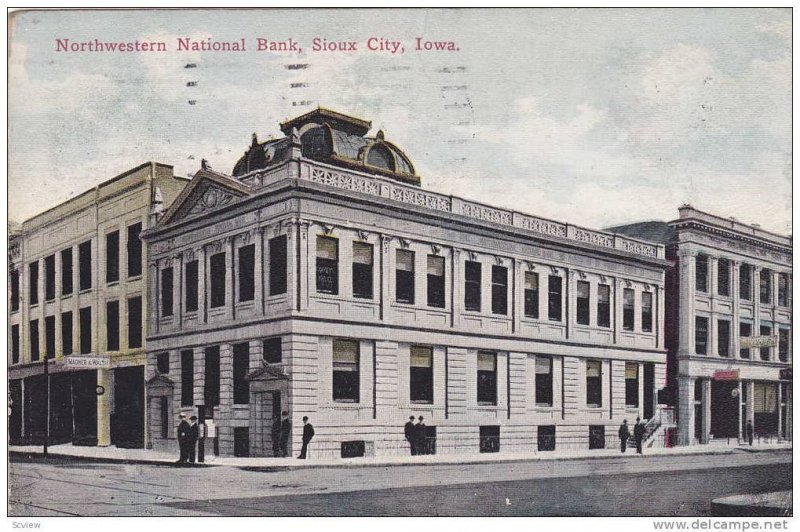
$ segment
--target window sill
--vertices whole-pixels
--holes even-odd
[[[136,274],[138,275],[128,277],[127,280],[127,282],[134,282],[142,280],[142,274]]]
[[[91,292],[92,292],[93,288],[89,287],[91,288],[87,288],[79,290],[78,294],[80,295],[87,294]]]
[[[592,411],[601,412],[603,411],[603,407],[602,405],[592,404],[587,404],[586,406],[586,410]]]
[[[480,407],[489,407],[494,408],[498,407],[497,403],[483,402],[477,402],[477,406]]]
[[[73,295],[72,291],[71,293],[61,294],[60,299],[63,300],[71,298]]]
[[[431,401],[428,401],[410,400],[409,404],[413,405],[428,406],[433,406],[435,402]]]
[[[110,281],[112,282],[107,281],[106,283],[106,287],[108,288],[118,286],[120,283],[119,279],[115,281]]]

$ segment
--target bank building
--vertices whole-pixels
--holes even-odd
[[[146,253],[139,235],[186,185],[187,179],[174,176],[172,166],[147,162],[110,179],[22,223],[9,230],[8,355],[9,437],[11,444],[72,444],[92,446],[144,447],[145,436],[145,396],[144,391],[147,284]]]
[[[677,405],[678,444],[686,445],[716,442],[744,442],[747,438],[747,423],[752,425],[754,438],[761,441],[792,440],[792,248],[791,237],[773,233],[735,219],[717,216],[684,204],[675,220],[668,222],[651,221],[613,228],[614,231],[662,243],[672,265],[667,274],[666,297],[666,321],[668,357],[668,386]]]
[[[147,446],[174,451],[177,414],[196,415],[213,428],[215,453],[239,456],[273,456],[272,425],[287,410],[292,421],[291,450],[299,452],[303,416],[308,416],[317,431],[309,452],[312,458],[410,454],[402,427],[411,415],[425,417],[424,453],[541,452],[618,446],[618,425],[641,417],[647,424],[647,445],[662,445],[674,421],[671,409],[658,403],[659,391],[666,386],[665,276],[668,266],[664,245],[503,209],[425,189],[410,157],[367,121],[321,108],[280,124],[283,137],[259,142],[257,135],[229,174],[205,163],[155,225],[141,233],[149,251],[146,278],[149,302],[146,369]]]

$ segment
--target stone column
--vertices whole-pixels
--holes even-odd
[[[679,250],[679,327],[679,356],[685,357],[694,354],[694,314],[696,251],[689,249],[683,248]]]
[[[738,388],[737,402],[737,406],[738,412],[737,411],[738,425],[738,439],[741,441],[744,435],[744,425],[741,412],[742,412],[741,403],[743,391],[743,381],[739,380],[737,384]]]
[[[235,260],[235,238],[231,236],[224,239],[224,249],[226,253],[225,258],[226,282],[225,305],[225,315],[232,319],[236,318],[235,308],[236,304],[236,269],[234,268]]]
[[[678,377],[678,423],[679,445],[691,445],[693,440],[694,428],[694,417],[695,413],[694,404],[694,395],[695,379],[691,377]]]
[[[708,356],[718,357],[718,328],[717,313],[711,312],[709,319],[708,335],[709,334],[707,346],[708,352]]]
[[[299,297],[299,310],[307,310],[309,302],[309,295],[311,292],[311,286],[316,286],[316,282],[311,280],[315,273],[315,269],[310,263],[310,250],[311,246],[316,246],[316,240],[312,241],[309,231],[309,223],[302,221],[297,226],[299,245],[299,255],[294,263],[296,264],[295,279],[300,279],[298,286],[300,292]],[[343,287],[340,286],[340,294]]]
[[[657,349],[665,349],[665,336],[666,332],[665,330],[666,326],[665,319],[665,290],[664,285],[660,286],[656,286],[654,292],[654,304],[657,305],[657,314],[656,312],[657,320],[656,326],[657,336]]]
[[[731,358],[740,358],[739,342],[740,332],[740,296],[739,292],[740,274],[739,270],[741,265],[740,261],[730,261],[731,275],[732,316],[730,329],[731,333],[731,350],[732,348]],[[740,423],[741,426],[741,418]]]
[[[713,308],[713,300],[717,294],[718,282],[718,267],[719,261],[718,257],[708,256],[709,279],[708,294],[712,302],[712,310]]]
[[[251,229],[251,235],[253,238],[255,247],[254,256],[254,277],[255,281],[254,292],[254,304],[256,309],[260,309],[263,315],[264,307],[263,303],[266,290],[266,281],[264,263],[265,256],[264,251],[264,227]]]
[[[613,316],[612,319],[612,323],[614,339],[615,344],[619,343],[621,332],[623,329],[623,319],[622,315],[623,301],[623,285],[622,280],[618,277],[614,277],[612,282],[613,288],[613,294],[610,302],[612,305],[611,312]]]
[[[183,323],[184,275],[183,271],[184,267],[183,253],[174,254],[173,261],[173,272],[174,277],[173,288],[173,312],[177,330],[181,328]]]
[[[753,292],[752,296],[753,300],[753,331],[752,336],[760,336],[760,276],[762,268],[758,266],[753,268],[752,281],[752,288]],[[753,358],[757,360],[760,356],[759,351],[760,350],[756,349],[752,352],[754,353]]]
[[[80,315],[79,295],[80,291],[79,280],[79,263],[78,244],[72,246],[73,266],[72,280],[73,284],[73,295],[71,299],[72,323],[72,353],[79,353],[80,339],[79,333]],[[149,316],[145,315],[147,309],[143,309],[143,321],[148,321]],[[148,285],[143,283],[143,289],[146,290]]]
[[[97,369],[97,386],[103,386],[105,392],[101,395],[97,396],[97,445],[102,447],[111,445],[110,436],[111,394],[113,393],[111,378],[111,369]]]
[[[744,381],[742,385],[747,387],[747,395],[745,408],[746,414],[746,419],[744,420],[744,424],[746,427],[746,422],[749,421],[754,422],[754,381]]]
[[[200,246],[196,251],[195,255],[198,261],[198,323],[207,323],[208,318],[207,285],[208,287],[207,273],[208,254],[206,246]]]
[[[777,403],[778,421],[777,428],[779,437],[782,432],[783,419],[782,418],[782,409],[781,405],[782,401],[782,388],[781,383],[779,380],[776,384],[777,388]]]
[[[563,306],[566,322],[566,338],[571,338],[574,328],[576,317],[575,309],[576,305],[572,299],[572,294],[574,293],[575,279],[575,270],[567,269],[566,271],[563,300],[564,302]]]
[[[461,264],[461,258],[462,250],[453,248],[452,253],[452,272],[451,276],[452,304],[452,311],[451,318],[453,327],[458,327],[460,324],[460,318],[463,307],[463,276]]]
[[[702,410],[703,414],[702,425],[701,443],[705,444],[709,442],[711,411],[711,379],[702,379]]]

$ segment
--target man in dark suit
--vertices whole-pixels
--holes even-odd
[[[188,452],[188,458],[190,463],[195,463],[196,444],[199,437],[199,428],[197,424],[197,416],[191,416],[190,421],[191,423],[188,432],[187,444]]]
[[[412,456],[417,454],[416,444],[415,437],[415,425],[414,423],[415,417],[410,415],[409,420],[405,425],[404,430],[405,439],[409,442]]]
[[[189,423],[186,420],[186,416],[183,414],[179,414],[180,423],[177,428],[177,438],[180,452],[180,456],[177,463],[186,463],[188,459],[188,435],[190,427]]]
[[[282,411],[282,417],[280,435],[280,456],[286,457],[289,456],[288,447],[288,442],[290,437],[291,431],[291,423],[288,411]]]
[[[625,419],[619,429],[618,434],[620,440],[621,452],[624,453],[626,452],[627,442],[630,437],[630,434],[627,422],[627,419]]]
[[[642,444],[644,436],[645,430],[644,424],[640,422],[640,418],[637,417],[636,422],[634,429],[634,436],[636,444],[636,450],[637,454],[642,454]]]
[[[415,427],[414,434],[415,432],[416,451],[418,455],[428,454],[427,443],[426,439],[427,435],[426,427],[423,416],[419,416],[419,420]]]
[[[280,416],[276,416],[273,422],[271,431],[272,447],[273,453],[273,457],[277,457],[282,456],[281,443],[281,435],[282,421]]]
[[[308,445],[315,434],[314,429],[312,424],[308,422],[309,417],[305,416],[302,418],[304,423],[302,441],[302,446],[300,455],[297,457],[300,459],[306,459]]]

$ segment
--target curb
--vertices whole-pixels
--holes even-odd
[[[625,454],[553,458],[532,457],[503,460],[476,460],[467,458],[463,461],[453,462],[428,462],[367,463],[349,462],[334,464],[318,464],[301,465],[297,464],[263,465],[265,466],[243,464],[239,465],[211,463],[179,464],[163,460],[84,456],[50,452],[46,459],[41,452],[18,451],[10,450],[8,456],[29,461],[37,461],[49,459],[103,463],[139,464],[144,465],[178,468],[199,468],[230,467],[247,471],[264,472],[275,472],[293,470],[317,469],[360,468],[379,468],[425,466],[469,465],[541,462],[579,461],[594,460],[613,460],[633,456],[637,454]],[[660,457],[683,456],[701,456],[731,454],[741,449],[727,449],[713,451],[642,455],[643,459]],[[787,452],[791,453],[792,449],[764,449],[754,450],[749,449],[743,452],[753,453],[770,452],[782,453]]]

